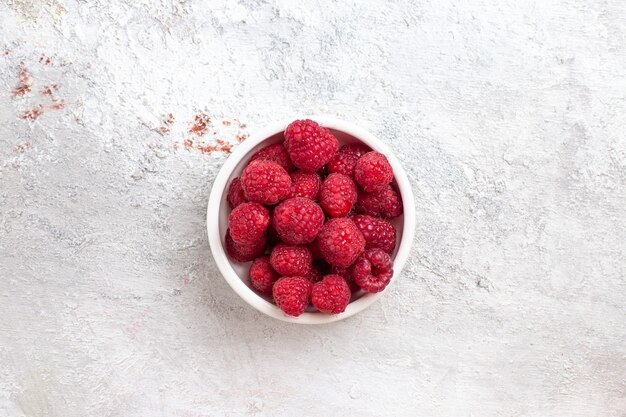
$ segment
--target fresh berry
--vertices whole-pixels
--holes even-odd
[[[343,145],[340,149],[327,164],[327,169],[328,173],[338,173],[346,175],[350,177],[354,177],[354,170],[357,160],[363,155],[372,150],[368,147],[360,144],[351,144],[347,145]]]
[[[329,264],[340,267],[348,267],[354,262],[363,251],[365,246],[365,239],[352,220],[345,218],[335,218],[327,221],[323,226],[318,235],[318,242],[320,250],[324,258]]]
[[[320,205],[330,217],[344,217],[350,212],[357,199],[357,188],[353,180],[349,177],[345,175],[337,173],[333,173],[328,176],[322,184],[320,191]]]
[[[359,158],[367,153],[372,151],[373,150],[366,145],[361,143],[351,143],[353,144],[348,144],[344,145],[340,148],[339,152],[353,154],[359,157]]]
[[[233,209],[242,203],[246,202],[247,200],[244,193],[240,178],[237,177],[232,180],[229,187],[227,195],[227,201],[231,209]]]
[[[296,197],[287,200],[283,202],[275,208],[272,219],[274,227],[283,241],[289,244],[303,244],[312,242],[318,234],[324,222],[324,215],[321,207],[311,200],[306,198]]]
[[[327,129],[319,125],[315,121],[307,120],[296,120],[288,126],[284,132],[285,140],[285,146],[293,163],[297,167],[304,170],[313,172],[321,168],[328,163],[338,148],[338,141]]]
[[[364,290],[368,292],[375,293],[382,291],[389,283],[393,275],[393,264],[389,255],[379,248],[373,248],[365,251],[355,262],[351,269],[351,273],[356,283]]]
[[[287,151],[283,145],[279,143],[276,143],[263,148],[258,151],[251,157],[250,162],[256,160],[267,160],[275,162],[282,166],[287,172],[293,171],[294,167],[292,162]]]
[[[300,171],[296,171],[291,174],[291,191],[289,195],[290,198],[297,197],[304,197],[313,200],[317,199],[321,184],[321,180],[320,175],[314,172]]]
[[[235,262],[249,262],[261,255],[265,251],[266,243],[266,239],[264,235],[258,240],[251,244],[240,244],[233,241],[233,240],[228,229],[225,238],[225,247],[228,254]]]
[[[379,197],[381,211],[380,212],[382,217],[390,219],[400,216],[403,212],[403,203],[400,195],[397,190],[393,185],[389,185],[377,193],[378,199]]]
[[[362,156],[357,162],[355,168],[355,181],[367,192],[375,192],[381,190],[393,180],[393,170],[386,157],[382,154],[376,151],[372,151]]]
[[[356,207],[357,212],[375,217],[394,218],[402,214],[403,210],[402,200],[399,194],[392,185],[388,185],[378,192],[370,193],[359,191]]]
[[[319,263],[314,262],[312,265],[311,271],[307,278],[313,283],[315,283],[321,281],[323,277],[322,268],[319,264]]]
[[[270,219],[269,211],[264,207],[257,203],[248,203],[241,204],[232,210],[228,218],[228,223],[232,239],[236,242],[242,244],[251,244],[259,240],[265,233],[268,227]]]
[[[278,273],[273,269],[270,263],[269,257],[263,255],[262,257],[256,258],[252,264],[249,271],[249,277],[252,287],[262,294],[268,295],[272,295],[272,287],[274,283],[279,277]]]
[[[349,303],[351,296],[351,292],[349,287],[345,280],[340,275],[326,275],[321,282],[314,284],[311,295],[312,304],[321,312],[333,314],[337,314],[343,312]]]
[[[359,157],[355,154],[351,153],[345,153],[340,151],[336,153],[327,165],[327,169],[328,173],[338,173],[352,177],[354,176],[354,168]]]
[[[381,205],[378,199],[378,193],[368,193],[362,190],[358,190],[358,196],[357,201],[355,207],[358,213],[367,215],[375,217],[381,217]]]
[[[283,276],[300,276],[307,277],[310,275],[312,266],[312,257],[310,252],[306,246],[300,245],[291,246],[284,244],[278,244],[273,249],[270,256],[270,262],[275,271],[276,271]]]
[[[395,248],[396,242],[396,230],[392,224],[385,220],[366,215],[357,215],[352,217],[353,221],[364,236],[366,243],[366,248],[379,248],[388,253],[392,253]]]
[[[335,267],[337,266],[330,266],[330,274],[334,274],[340,276],[345,280],[349,287],[352,292],[355,292],[361,289],[356,283],[349,267],[345,268]]]
[[[276,162],[265,160],[257,160],[251,162],[244,170],[241,179],[246,198],[250,201],[268,205],[276,204],[287,197],[291,189],[291,178],[285,169]]]
[[[279,279],[274,283],[273,290],[273,297],[276,304],[285,314],[297,317],[304,312],[308,305],[313,284],[307,278],[301,277],[284,277]]]

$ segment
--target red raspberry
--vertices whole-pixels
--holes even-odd
[[[321,207],[311,200],[300,197],[294,197],[283,202],[274,209],[273,219],[273,224],[280,237],[285,243],[292,244],[303,244],[313,242],[324,222],[324,215]]]
[[[393,218],[400,216],[403,212],[403,203],[400,195],[395,186],[389,185],[376,194],[379,199],[381,210],[381,216],[388,219]]]
[[[349,287],[352,292],[355,292],[361,289],[356,283],[351,273],[350,268],[342,268],[334,266],[330,266],[330,273],[341,276],[345,280]]]
[[[337,218],[328,220],[321,229],[318,236],[318,243],[321,251],[324,258],[329,264],[340,267],[347,267],[351,265],[363,251],[365,246],[365,239],[352,220],[345,218]]]
[[[319,264],[314,262],[312,265],[311,271],[307,278],[313,283],[315,283],[321,281],[323,277],[322,270],[322,269]]]
[[[353,154],[358,156],[359,158],[367,153],[372,151],[373,150],[366,145],[361,143],[351,143],[353,144],[348,144],[344,145],[340,148],[339,152]]]
[[[225,247],[228,254],[235,262],[247,262],[251,261],[265,252],[266,243],[266,239],[264,235],[258,240],[251,244],[240,244],[233,241],[233,240],[228,229],[225,238]]]
[[[270,262],[273,268],[282,276],[300,276],[307,277],[310,275],[312,266],[312,256],[306,246],[299,245],[293,246],[282,244],[278,244],[273,249],[270,256]]]
[[[273,297],[277,305],[285,314],[297,317],[301,315],[306,309],[308,305],[313,284],[307,279],[303,277],[283,277],[276,281],[273,287]]]
[[[257,203],[248,203],[241,204],[232,210],[228,218],[228,223],[231,236],[235,242],[242,244],[251,244],[259,240],[265,233],[268,227],[270,219],[269,211],[264,207]]]
[[[351,292],[349,287],[345,280],[340,275],[326,275],[321,282],[314,284],[311,295],[312,304],[321,312],[333,314],[337,314],[343,312],[349,303],[351,296]]]
[[[375,293],[382,291],[389,283],[393,275],[393,264],[389,255],[379,248],[375,248],[364,251],[351,268],[351,273],[356,283],[364,290],[368,292]]]
[[[289,174],[276,162],[264,160],[257,160],[251,162],[244,170],[241,179],[245,195],[250,201],[270,205],[275,204],[287,197],[290,192],[291,186],[291,180]]]
[[[356,205],[356,210],[358,213],[376,217],[381,217],[380,211],[381,212],[380,202],[377,197],[378,197],[378,193],[368,193],[359,189]]]
[[[355,181],[367,192],[374,192],[379,191],[382,189],[393,180],[393,170],[386,157],[382,154],[376,151],[372,151],[362,156],[357,162],[355,166]]]
[[[343,174],[333,173],[328,176],[322,184],[320,191],[320,205],[330,217],[344,217],[350,212],[357,199],[357,188],[353,180],[349,177]]]
[[[272,288],[274,283],[279,277],[276,271],[271,267],[269,257],[263,255],[262,257],[256,258],[252,264],[249,271],[249,278],[252,287],[262,294],[268,295],[272,295]]]
[[[307,119],[294,121],[287,127],[284,133],[285,139],[284,143],[289,155],[295,166],[301,169],[312,172],[319,169],[328,163],[337,150],[338,146],[338,141],[326,128],[319,126],[316,122]]]
[[[394,218],[402,214],[403,210],[403,206],[401,198],[398,192],[390,184],[380,191],[372,193],[367,193],[363,191],[359,192],[356,205],[356,209],[359,213],[377,217]]]
[[[256,152],[251,158],[250,161],[251,162],[255,160],[267,160],[275,162],[282,166],[287,172],[293,171],[294,167],[292,162],[287,151],[283,145],[279,143],[277,143],[265,147]]]
[[[314,172],[300,171],[296,171],[290,175],[292,181],[290,198],[297,197],[304,197],[312,200],[316,200],[320,189],[321,181],[320,175]]]
[[[396,242],[396,231],[393,225],[387,221],[382,219],[376,218],[366,215],[357,215],[352,217],[352,219],[365,238],[366,244],[366,248],[379,248],[388,253],[392,253],[395,248]]]
[[[338,173],[352,177],[354,176],[354,168],[359,157],[355,154],[351,153],[345,153],[340,151],[335,154],[332,159],[328,162],[327,167],[328,173]]]
[[[372,150],[365,145],[359,144],[350,144],[348,145],[343,145],[328,163],[327,168],[328,173],[338,173],[346,175],[350,177],[354,177],[354,170],[357,160],[363,155]]]
[[[232,180],[229,187],[227,195],[227,201],[231,209],[233,209],[242,203],[246,202],[247,200],[244,193],[240,178],[237,177]]]

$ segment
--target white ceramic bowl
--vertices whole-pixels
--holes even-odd
[[[249,287],[248,272],[251,263],[238,263],[230,260],[225,250],[224,239],[227,228],[227,221],[230,211],[227,201],[227,188],[233,178],[240,176],[250,157],[258,150],[266,146],[283,140],[283,131],[293,120],[309,118],[332,131],[341,144],[348,143],[361,142],[386,155],[394,171],[395,181],[403,199],[404,213],[392,221],[397,230],[397,245],[392,257],[394,261],[394,275],[392,282],[397,279],[408,257],[413,238],[416,223],[414,199],[411,187],[405,172],[397,159],[386,145],[369,132],[349,122],[325,116],[302,116],[274,123],[252,135],[231,154],[220,170],[212,186],[207,209],[207,226],[209,242],[214,259],[224,278],[238,295],[257,310],[277,319],[302,324],[316,324],[327,323],[347,318],[365,309],[378,299],[384,292],[374,294],[362,292],[356,294],[344,313],[333,315],[312,311],[307,311],[297,318],[286,315],[267,298],[258,294]]]

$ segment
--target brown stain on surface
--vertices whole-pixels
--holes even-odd
[[[53,96],[55,92],[59,90],[61,86],[57,83],[52,83],[54,84],[44,86],[41,92],[42,95],[47,96]]]
[[[47,106],[47,109],[54,110],[60,110],[65,108],[65,103],[63,99],[52,98],[53,104]]]
[[[43,52],[40,57],[38,62],[44,65],[51,65],[52,63],[52,59],[44,54]]]
[[[19,117],[24,120],[33,121],[37,119],[43,114],[44,110],[43,106],[39,104],[39,106],[26,111]]]
[[[25,142],[18,145],[14,148],[14,151],[17,153],[24,153],[25,151],[29,149],[33,146],[31,142]]]
[[[229,155],[232,151],[232,145],[224,140],[219,139],[218,138],[214,144],[209,144],[202,142],[194,143],[194,141],[190,139],[186,139],[184,142],[185,149],[193,149],[198,151],[204,154],[209,154],[215,152],[222,152]]]
[[[199,113],[194,116],[194,120],[189,131],[189,133],[193,134],[199,137],[204,136],[208,131],[209,126],[211,126],[211,118],[205,113]]]
[[[12,93],[14,97],[23,96],[32,91],[32,81],[29,72],[22,62],[18,68],[19,73],[18,85],[14,89]]]
[[[171,131],[171,126],[175,123],[175,119],[172,113],[169,113],[163,122],[163,125],[159,128],[159,132],[164,135],[170,133]]]
[[[45,110],[60,110],[65,108],[65,101],[55,95],[61,87],[59,83],[53,83],[48,85],[44,85],[40,91],[40,95],[45,98],[43,103],[38,104],[19,115],[19,118],[28,121],[33,121],[37,119],[43,114]],[[18,83],[12,92],[13,97],[24,96],[33,91],[33,82],[30,73],[22,61],[18,68]],[[42,53],[38,61],[45,65],[49,65],[53,62],[51,58]]]

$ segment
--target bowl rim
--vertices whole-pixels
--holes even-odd
[[[269,316],[283,321],[301,324],[317,324],[330,323],[347,318],[364,310],[376,301],[387,290],[377,293],[367,293],[349,304],[344,312],[334,315],[315,312],[306,312],[298,317],[287,316],[277,307],[263,298],[246,285],[233,268],[224,248],[219,230],[219,220],[218,211],[227,188],[229,178],[241,160],[247,156],[251,150],[265,140],[283,131],[293,120],[310,119],[329,129],[340,131],[354,137],[372,148],[386,155],[394,171],[394,177],[403,200],[404,212],[404,222],[401,240],[394,261],[394,274],[391,282],[397,280],[408,258],[414,237],[416,223],[414,197],[411,186],[405,171],[389,147],[371,133],[353,123],[330,116],[309,115],[294,117],[273,122],[258,130],[236,148],[221,167],[213,183],[207,205],[207,233],[212,254],[222,276],[235,292],[252,307]]]

